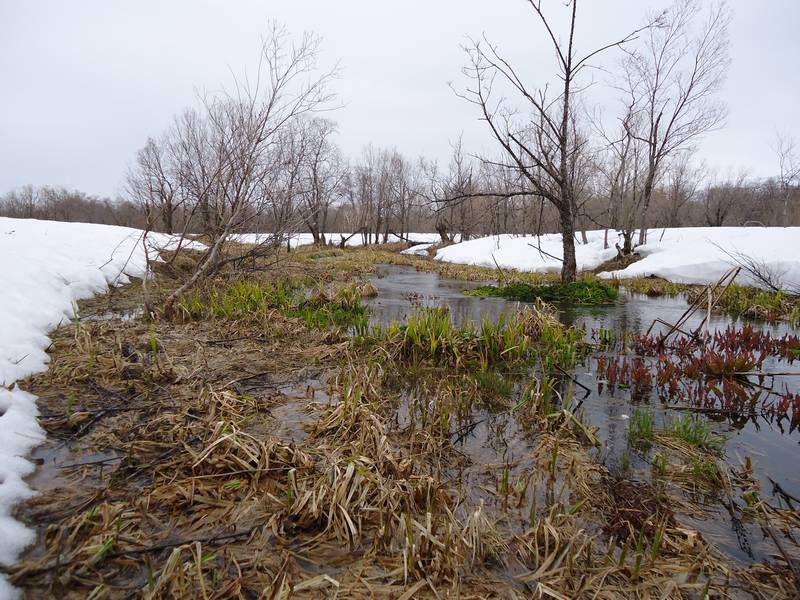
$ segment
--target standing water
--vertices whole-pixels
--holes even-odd
[[[651,464],[649,454],[635,451],[630,446],[628,433],[631,414],[644,409],[651,413],[657,429],[685,415],[686,404],[662,401],[655,392],[633,398],[630,390],[622,386],[607,386],[596,372],[598,352],[577,366],[571,375],[591,391],[580,405],[586,423],[597,428],[602,445],[597,458],[613,472],[623,473],[628,478],[646,480],[650,478]],[[800,430],[789,431],[788,422],[761,417],[737,418],[708,411],[708,421],[714,434],[723,438],[722,456],[736,470],[747,460],[753,465],[753,477],[760,482],[762,492],[773,504],[789,504],[800,496],[800,472],[794,462],[799,449]],[[494,320],[518,310],[521,304],[496,298],[484,298],[465,295],[464,291],[482,284],[445,279],[436,274],[398,266],[382,265],[370,282],[378,289],[378,296],[370,302],[372,323],[385,326],[394,321],[403,321],[420,306],[448,306],[454,323],[479,322],[486,318]],[[612,305],[597,307],[557,307],[562,323],[586,330],[586,342],[592,341],[592,333],[600,330],[615,332],[616,336],[645,333],[657,318],[670,323],[677,322],[688,308],[685,298],[649,297],[623,291],[620,301]],[[726,504],[708,500],[701,516],[680,515],[680,521],[698,530],[717,547],[745,563],[764,560],[776,553],[775,545],[759,525],[742,523]],[[487,413],[463,440],[465,452],[492,454],[506,461],[511,453],[518,459],[530,445],[525,433],[508,411]],[[785,374],[767,378],[772,388],[788,393],[800,392],[800,376]],[[710,333],[746,324],[724,316],[712,315],[708,327]],[[768,357],[761,370],[773,373],[791,373],[793,367],[783,360]],[[794,332],[788,326],[751,323],[754,328],[777,337]],[[698,327],[705,314],[697,314],[685,324],[685,331]],[[482,484],[478,475],[461,474],[467,478],[465,486]],[[657,323],[652,332],[663,331],[666,327]]]

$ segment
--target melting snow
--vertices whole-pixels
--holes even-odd
[[[46,351],[50,343],[46,333],[74,317],[74,302],[105,291],[111,286],[128,282],[130,277],[143,277],[147,267],[145,248],[140,230],[112,226],[4,218],[0,217],[0,275],[2,282],[0,297],[0,443],[0,565],[13,564],[21,551],[35,539],[35,533],[12,517],[13,506],[34,493],[22,479],[35,468],[26,458],[31,449],[44,441],[44,433],[37,422],[36,396],[18,388],[17,381],[33,374],[46,370],[49,358]],[[152,248],[170,245],[171,236],[150,233],[147,244]],[[16,597],[17,593],[4,578],[0,578],[0,598]]]
[[[699,227],[648,230],[648,244],[637,247],[636,252],[644,258],[620,271],[601,273],[599,277],[612,277],[625,278],[643,276],[656,276],[680,283],[702,284],[715,282],[736,263],[732,256],[745,255],[764,265],[781,279],[785,285],[800,287],[800,227],[767,228],[722,227],[718,228]],[[539,272],[558,272],[561,268],[562,247],[560,234],[547,234],[540,237],[504,235],[481,238],[446,247],[437,252],[436,259],[448,262],[495,267],[495,262],[502,268]],[[579,270],[593,270],[617,255],[615,244],[620,242],[616,231],[608,231],[608,248],[604,247],[605,231],[588,231],[586,245],[576,238],[576,262]],[[743,283],[755,283],[743,272],[737,280]]]

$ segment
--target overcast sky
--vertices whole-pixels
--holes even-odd
[[[463,132],[468,151],[492,150],[484,125],[478,122],[474,108],[455,96],[447,83],[460,84],[465,36],[485,34],[503,50],[531,83],[545,80],[554,67],[540,29],[525,0],[247,0],[0,0],[0,193],[25,183],[61,185],[104,196],[120,193],[125,171],[148,136],[159,134],[179,110],[195,103],[197,89],[217,89],[231,82],[231,70],[239,74],[256,62],[260,37],[274,18],[294,32],[313,31],[323,36],[323,65],[341,61],[341,76],[334,86],[344,107],[332,116],[340,125],[339,142],[347,154],[357,157],[366,143],[393,147],[410,156],[424,155],[446,162],[450,142]],[[755,177],[774,174],[776,161],[770,146],[777,129],[800,138],[797,113],[800,77],[800,0],[732,0],[732,66],[723,94],[731,111],[726,128],[708,135],[699,148],[701,157],[721,169],[747,167]],[[579,16],[580,43],[585,48],[620,37],[643,21],[646,8],[666,5],[651,0],[582,0]],[[554,13],[563,13],[560,0],[544,0]]]

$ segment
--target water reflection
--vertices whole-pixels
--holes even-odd
[[[501,299],[466,296],[462,292],[482,284],[443,279],[438,274],[421,272],[405,267],[384,265],[371,280],[379,295],[370,302],[373,323],[384,326],[392,321],[402,321],[419,306],[449,306],[454,323],[479,322],[485,318],[496,320],[501,315],[519,310],[519,304]],[[800,432],[786,434],[780,424],[763,420],[718,418],[710,421],[716,433],[725,436],[725,458],[737,467],[746,456],[752,458],[755,476],[760,479],[763,493],[768,496],[773,489],[773,480],[790,495],[800,498],[800,473],[794,463],[800,441]],[[647,405],[659,425],[682,414],[670,408],[653,394],[644,400],[632,400],[627,390],[599,389],[590,360],[577,367],[574,377],[593,391],[581,405],[588,422],[595,426],[604,445],[599,459],[611,469],[620,469],[624,455],[630,462],[631,476],[647,477],[651,466],[644,457],[628,451],[628,417],[635,408]],[[559,307],[561,322],[587,330],[587,342],[593,329],[604,328],[620,333],[646,331],[656,318],[675,323],[683,316],[688,306],[684,298],[655,298],[633,294],[623,294],[623,299],[616,304],[600,307]],[[716,519],[687,523],[698,529],[732,555],[746,561],[767,558],[776,549],[755,525],[731,527],[731,516],[722,509]],[[482,424],[465,440],[465,444],[487,444],[487,424]],[[709,330],[724,329],[736,321],[722,315],[712,315],[708,324]],[[779,337],[792,331],[786,324],[771,325],[762,323],[754,325]],[[776,377],[776,389],[798,390],[798,377]],[[786,371],[788,366],[775,358],[764,362],[764,371]],[[693,329],[699,326],[706,313],[700,311],[686,322],[686,328]],[[517,452],[523,446],[518,437],[523,433],[514,427],[502,437],[516,439]],[[663,331],[667,326],[657,324],[653,331]]]
[[[464,295],[463,290],[478,288],[483,284],[445,279],[436,274],[418,271],[407,267],[392,265],[379,265],[376,277],[369,279],[378,291],[377,297],[368,301],[372,312],[371,321],[384,327],[393,321],[403,322],[418,306],[448,306],[454,323],[479,322],[486,318],[496,320],[501,314],[511,312],[517,309],[519,303],[513,303],[497,298],[483,298]]]

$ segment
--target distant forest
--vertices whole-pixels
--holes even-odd
[[[325,209],[324,232],[352,232],[366,228],[376,235],[385,230],[398,233],[419,232],[463,233],[466,238],[503,233],[527,234],[558,232],[558,212],[534,196],[520,196],[508,199],[494,196],[476,197],[449,202],[445,199],[431,199],[427,189],[409,191],[410,200],[402,202],[395,186],[386,186],[387,214],[379,220],[375,210],[360,192],[366,189],[380,187],[380,181],[394,181],[404,178],[409,162],[393,152],[392,159],[379,164],[375,171],[368,165],[354,166],[328,200],[323,202]],[[729,226],[757,225],[770,226],[800,225],[800,186],[784,187],[777,177],[758,181],[748,180],[743,174],[704,182],[696,169],[682,164],[667,174],[665,183],[657,188],[647,219],[648,227]],[[148,227],[148,207],[132,199],[99,197],[61,187],[27,185],[8,192],[0,198],[0,216],[72,222],[83,222],[143,228]],[[609,199],[598,194],[590,194],[582,205],[577,221],[581,230],[601,229],[615,226],[608,213]],[[271,232],[270,218],[254,219],[253,232]],[[179,208],[174,215],[173,230],[183,230],[186,215]],[[195,224],[189,223],[188,232],[202,233],[202,225],[195,214]],[[161,219],[152,221],[152,230],[163,231],[167,229]],[[311,231],[300,221],[294,233]],[[472,182],[474,175],[467,177],[469,188],[481,189]],[[478,166],[478,181],[487,176]]]

